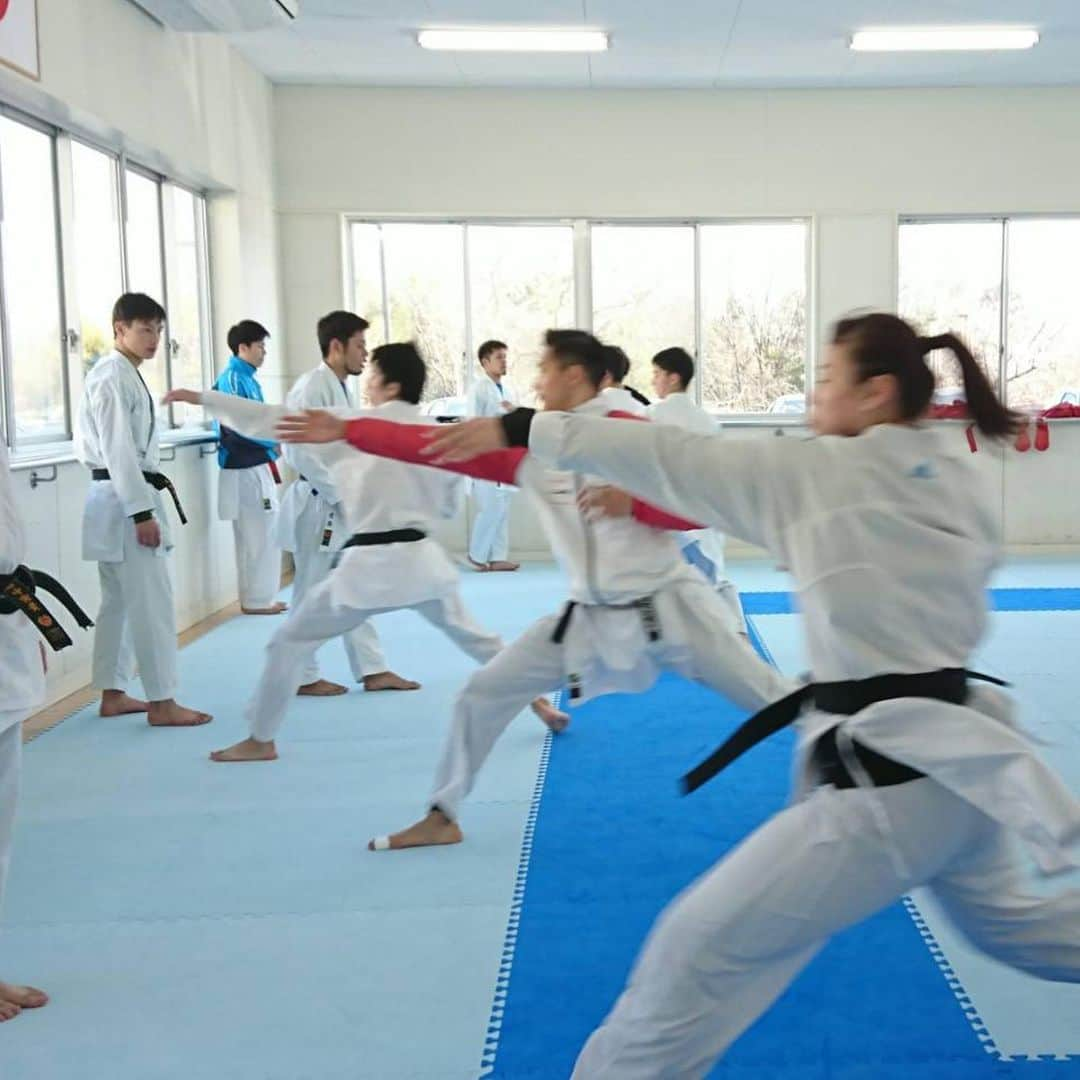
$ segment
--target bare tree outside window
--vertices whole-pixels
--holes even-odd
[[[708,224],[700,228],[703,355],[699,364],[703,405],[710,410],[735,413],[778,412],[804,413],[807,336],[806,225],[802,222]]]

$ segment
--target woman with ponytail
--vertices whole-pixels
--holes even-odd
[[[656,926],[621,999],[584,1048],[573,1076],[579,1080],[703,1077],[731,1043],[782,993],[831,935],[887,906],[916,887],[927,886],[970,943],[1004,963],[1044,979],[1080,983],[1080,889],[1045,895],[1026,889],[1021,840],[1045,874],[1080,865],[1080,805],[1015,723],[1010,697],[966,669],[987,625],[986,588],[999,554],[998,507],[964,452],[925,421],[935,384],[926,355],[948,349],[959,366],[973,423],[986,437],[1003,439],[1017,428],[1019,418],[1002,405],[969,349],[953,334],[924,338],[893,314],[867,314],[837,323],[820,373],[811,417],[818,439],[719,440],[660,425],[629,424],[575,414],[523,410],[435,435],[430,449],[434,461],[451,461],[508,444],[528,445],[531,454],[550,467],[598,475],[666,509],[766,548],[796,579],[814,682],[751,719],[684,779],[691,791],[774,731],[796,721],[800,733],[795,802],[744,841],[670,906]]]

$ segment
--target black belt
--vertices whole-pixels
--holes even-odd
[[[157,491],[168,491],[172,499],[181,524],[187,524],[188,520],[185,515],[176,490],[173,484],[165,474],[158,472],[152,472],[144,471],[142,474],[147,483]],[[111,479],[109,470],[104,468],[93,468],[91,472],[92,480],[97,481],[106,481]]]
[[[640,614],[650,643],[655,643],[662,637],[659,619],[656,612],[654,598],[650,595],[622,605],[595,605],[614,608],[637,610]],[[564,641],[575,609],[580,606],[578,601],[567,601],[550,639],[553,644],[561,645]],[[579,675],[570,675],[569,680],[569,697],[574,700],[579,699],[582,695],[581,681]]]
[[[943,669],[938,671],[908,675],[892,674],[861,680],[809,684],[761,710],[746,721],[716,751],[683,777],[684,792],[688,794],[704,784],[760,742],[793,723],[806,703],[810,702],[822,712],[852,716],[877,702],[901,698],[926,698],[960,704],[966,702],[969,679],[1006,686],[1002,680],[963,669]],[[903,782],[925,775],[859,746],[856,755],[878,787]],[[836,749],[834,729],[820,739],[814,750],[815,761],[837,786],[855,786]]]
[[[94,624],[62,585],[49,575],[21,565],[10,575],[0,575],[0,615],[12,614],[19,611],[24,613],[56,652],[71,645],[73,641],[35,594],[38,588],[57,598],[83,629],[91,628]]]
[[[420,530],[413,528],[405,528],[380,532],[360,533],[353,534],[342,546],[342,550],[355,547],[375,546],[406,542],[417,542],[426,538],[426,534]]]

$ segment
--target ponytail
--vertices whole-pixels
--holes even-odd
[[[835,326],[832,338],[834,344],[848,345],[861,380],[887,374],[897,379],[900,417],[903,421],[914,421],[924,416],[931,403],[935,383],[934,376],[926,362],[926,354],[939,349],[950,349],[960,366],[968,411],[976,427],[987,436],[1001,438],[1019,430],[1024,424],[1020,415],[1006,408],[996,395],[986,375],[971,352],[959,338],[950,333],[921,338],[908,323],[894,315],[883,313],[871,313],[841,320]]]
[[[923,356],[932,351],[946,349],[952,352],[961,370],[967,409],[976,427],[985,435],[996,438],[1005,437],[1018,431],[1024,425],[1020,414],[1007,408],[999,399],[985,373],[963,341],[950,332],[938,335],[920,338],[919,343]]]

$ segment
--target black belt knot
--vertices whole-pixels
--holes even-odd
[[[806,703],[811,702],[823,712],[851,716],[880,701],[902,698],[926,698],[962,705],[967,697],[969,679],[1007,686],[1002,680],[964,669],[942,669],[934,672],[910,674],[890,674],[859,680],[807,684],[786,697],[772,703],[749,718],[713,753],[682,778],[683,790],[688,794],[704,784],[760,742],[793,723]],[[923,774],[863,747],[856,746],[856,755],[876,785],[885,786],[918,778]],[[840,787],[855,786],[835,747],[835,727],[815,744],[814,759],[826,779]]]
[[[175,487],[166,475],[160,472],[143,471],[142,475],[148,484],[158,491],[168,491],[172,499],[181,524],[187,524],[188,520],[185,515]],[[91,472],[92,480],[97,481],[107,481],[111,479],[110,471],[105,468],[93,468]]]
[[[57,598],[83,629],[91,628],[94,624],[62,585],[49,575],[41,571],[34,571],[21,564],[9,575],[0,575],[0,615],[7,615],[20,611],[25,614],[54,650],[58,651],[72,645],[72,640],[41,600],[36,596],[39,588]]]
[[[423,531],[413,528],[400,529],[375,532],[353,534],[342,546],[342,550],[354,547],[376,546],[397,543],[409,543],[421,541],[427,537]]]

